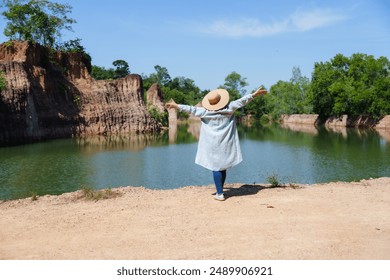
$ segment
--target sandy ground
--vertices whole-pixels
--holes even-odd
[[[226,186],[225,192],[228,199],[223,202],[212,200],[213,186],[189,187],[172,190],[151,190],[143,188],[128,187],[115,189],[121,196],[97,201],[80,198],[82,191],[55,196],[43,196],[36,200],[28,199],[0,202],[0,259],[142,259],[146,260],[157,259],[281,259],[285,260],[298,259],[385,259],[390,260],[390,178],[380,178],[351,183],[342,182],[304,186],[297,188],[270,188],[265,185],[253,185],[231,184]]]

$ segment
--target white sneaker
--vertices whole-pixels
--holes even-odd
[[[214,196],[214,199],[221,201],[224,201],[225,199],[224,194],[217,194],[217,192]]]

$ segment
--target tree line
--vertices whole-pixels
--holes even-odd
[[[261,98],[256,99],[245,107],[240,114],[252,114],[256,119],[266,115],[278,120],[281,114],[318,114],[323,118],[347,114],[351,116],[363,115],[377,118],[390,114],[390,61],[385,57],[376,58],[371,55],[357,53],[347,57],[341,54],[337,54],[328,62],[315,62],[311,79],[302,75],[299,67],[294,67],[289,81],[279,81],[268,89],[270,93]],[[82,45],[79,38],[65,42],[61,42],[61,30],[72,30],[71,25],[77,22],[68,16],[72,9],[70,5],[54,3],[47,0],[3,0],[1,7],[6,9],[1,14],[7,21],[3,34],[11,40],[33,41],[53,49],[66,52],[79,52],[85,54],[91,63],[91,58]],[[181,76],[172,78],[167,68],[159,65],[154,66],[155,72],[148,75],[142,74],[144,88],[145,92],[154,83],[158,83],[163,92],[166,101],[172,98],[178,103],[194,105],[200,102],[203,97],[210,89],[200,89],[192,79]],[[106,68],[90,64],[91,76],[97,79],[117,79],[130,74],[129,63],[122,59],[113,61],[113,68]],[[227,75],[220,87],[228,90],[232,100],[236,99],[245,94],[249,85],[244,77],[234,71]],[[0,86],[4,86],[4,82],[0,73]]]

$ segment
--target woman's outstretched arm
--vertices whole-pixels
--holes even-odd
[[[197,117],[202,117],[206,111],[206,109],[202,107],[198,107],[186,105],[178,104],[172,99],[166,103],[165,106],[166,109],[174,109],[189,113]]]
[[[248,103],[254,98],[257,96],[263,95],[267,93],[267,90],[266,90],[261,87],[251,94],[248,94],[238,99],[233,101],[229,104],[229,108],[233,110],[236,110],[243,107]]]

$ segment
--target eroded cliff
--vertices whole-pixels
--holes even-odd
[[[81,53],[68,53],[54,52],[42,46],[32,43],[15,41],[0,44],[0,69],[6,80],[6,88],[0,92],[0,145],[8,145],[55,138],[89,135],[151,133],[159,131],[160,126],[148,113],[143,97],[142,80],[140,76],[133,74],[121,79],[109,81],[98,81],[89,76],[88,61]]]

